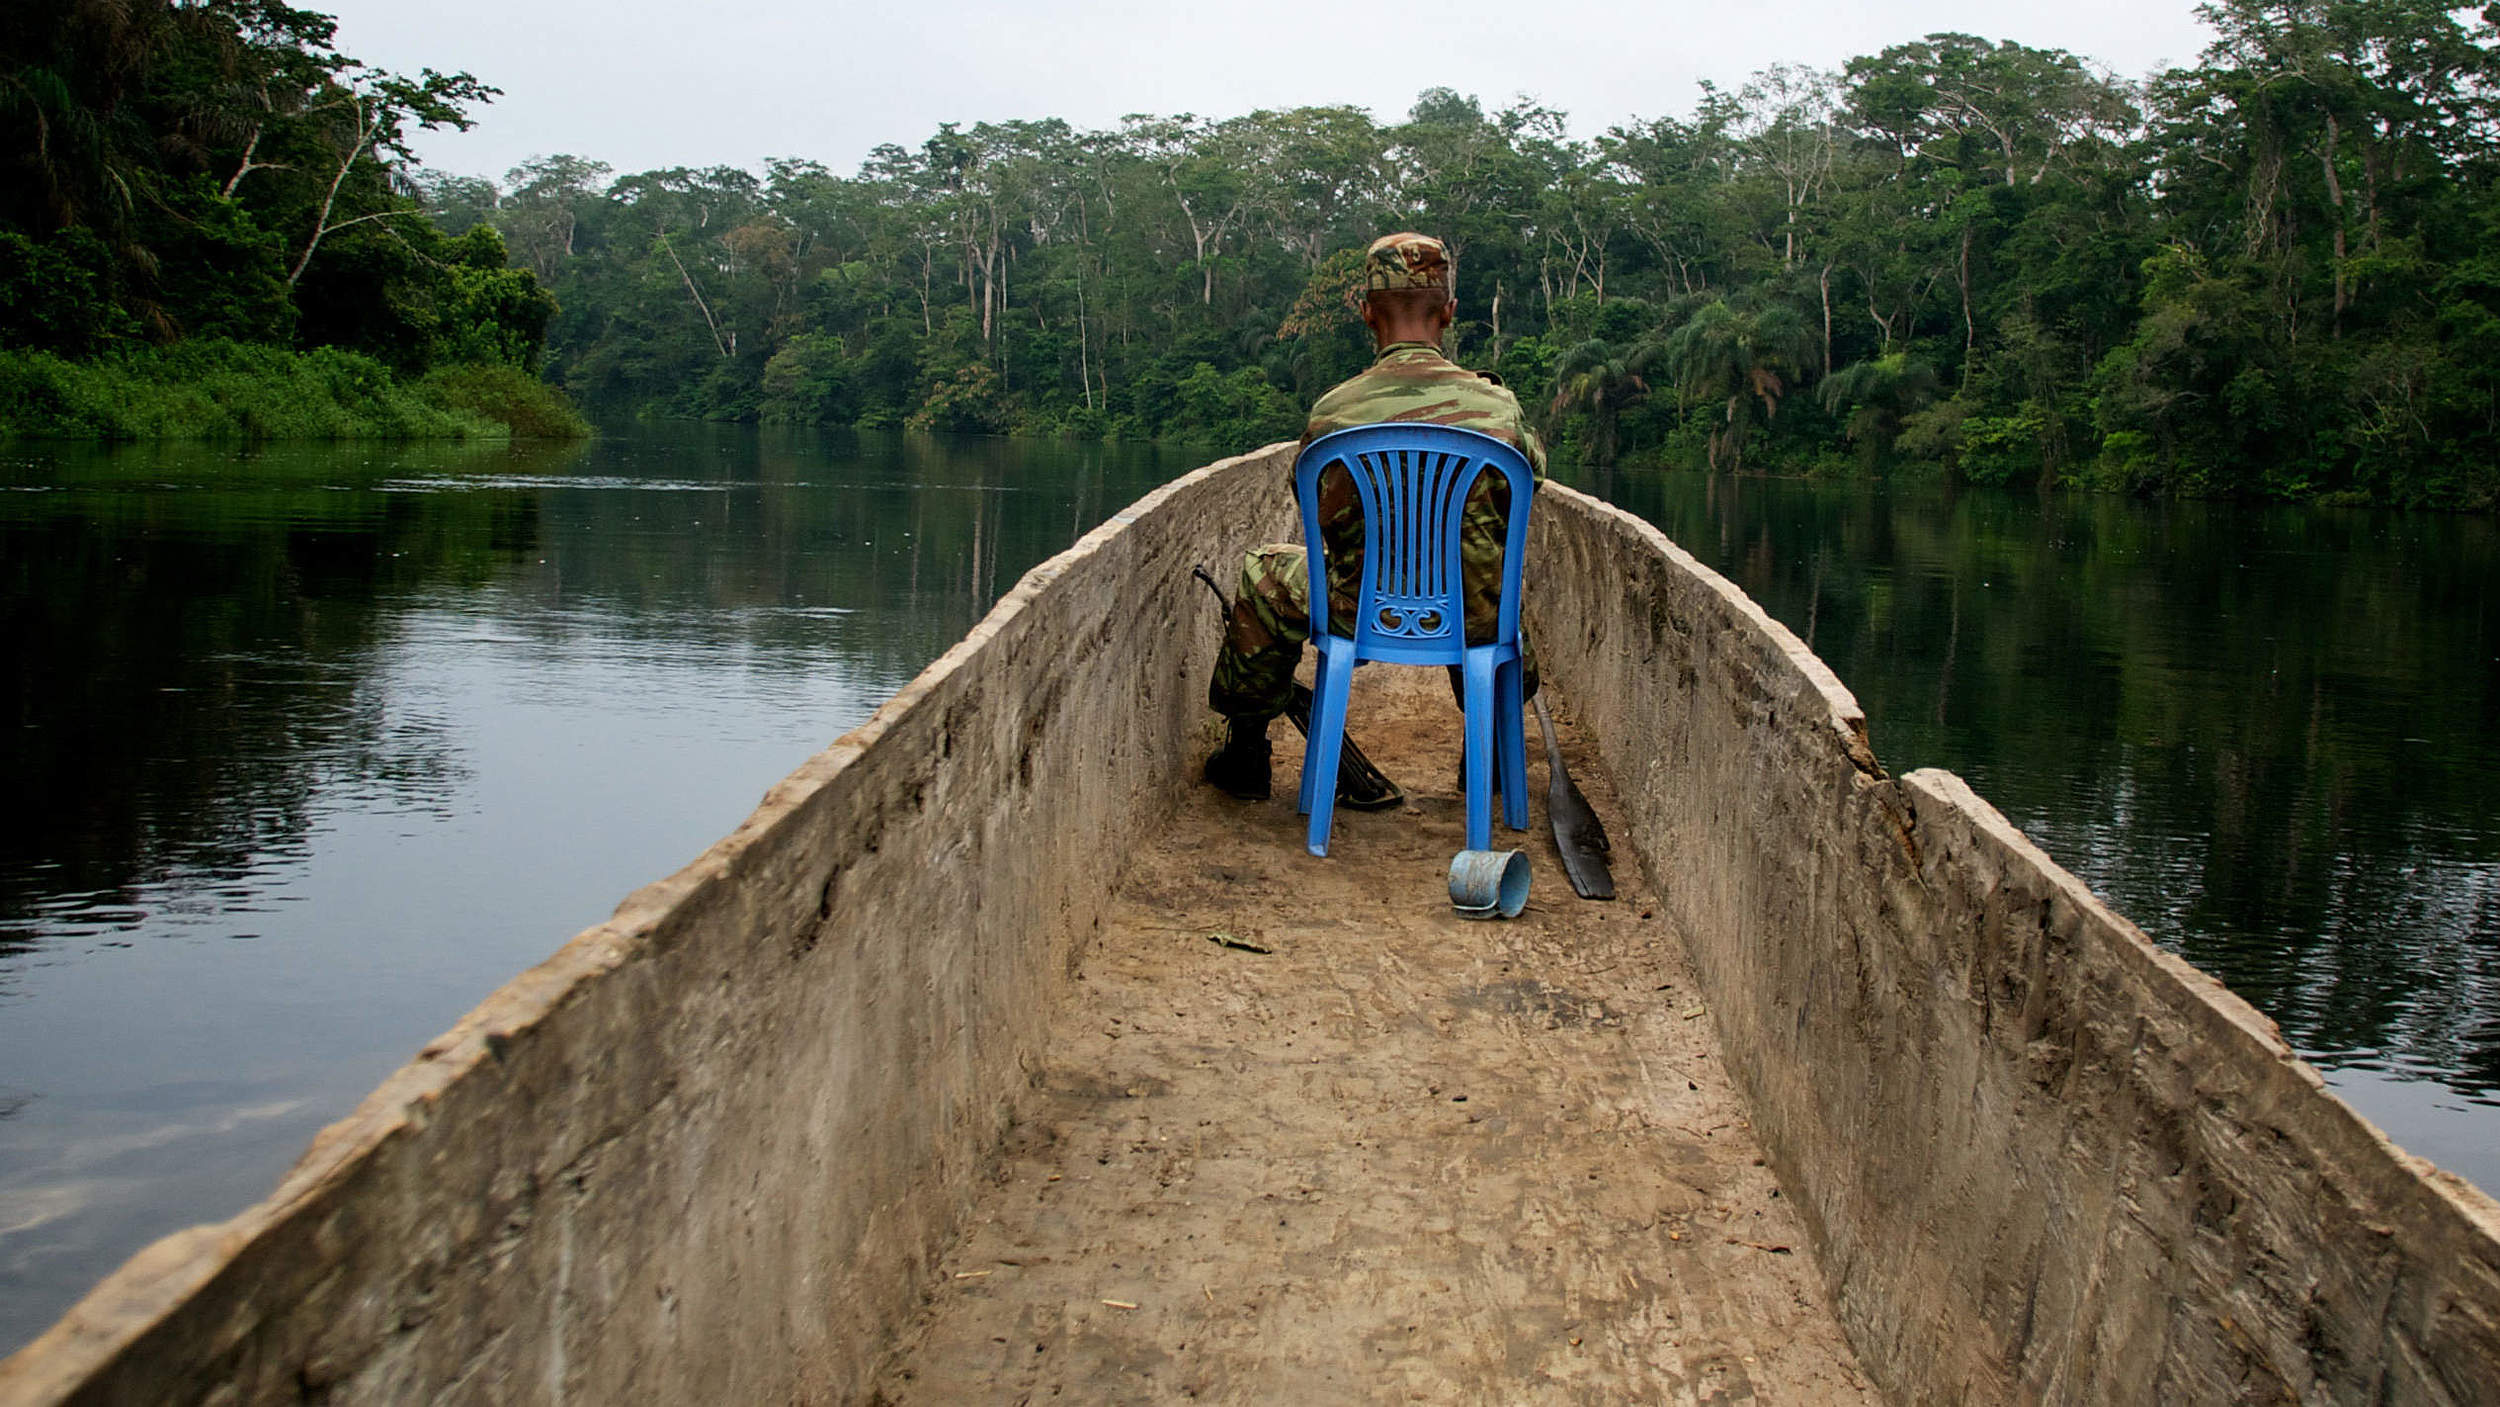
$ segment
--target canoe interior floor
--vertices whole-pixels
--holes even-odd
[[[1627,851],[1615,866],[1622,899],[1582,902],[1570,892],[1544,825],[1545,766],[1530,730],[1531,831],[1495,834],[1533,859],[1531,907],[1514,922],[1465,922],[1447,904],[1446,869],[1464,831],[1456,786],[1458,716],[1440,672],[1376,667],[1358,675],[1351,732],[1410,796],[1402,810],[1338,814],[1330,859],[1309,857],[1293,802],[1300,736],[1279,719],[1274,800],[1241,804],[1200,786],[1130,869],[1055,1021],[1034,1094],[963,1239],[940,1266],[929,1303],[897,1343],[872,1400],[893,1404],[1065,1402],[1874,1402],[1830,1312],[1798,1222],[1755,1145],[1680,950]],[[1565,751],[1597,810],[1622,835],[1611,787],[1567,732]],[[1272,951],[1220,947],[1213,933]]]

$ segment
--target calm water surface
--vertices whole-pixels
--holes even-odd
[[[961,635],[1023,571],[1203,454],[997,442],[637,428],[556,452],[300,447],[251,453],[158,445],[115,452],[0,446],[0,656],[7,672],[0,816],[0,1353],[23,1342],[138,1246],[177,1227],[230,1215],[266,1193],[311,1137],[481,997],[729,830],[772,783],[865,715]]]
[[[866,714],[965,631],[1017,575],[1204,453],[1136,448],[633,427],[589,446],[550,451],[0,447],[0,655],[7,673],[0,825],[0,1350],[22,1342],[140,1244],[261,1197],[314,1133],[495,986],[730,829],[772,782]],[[1950,766],[2155,935],[2249,994],[2360,1105],[2416,1151],[2500,1187],[2500,557],[2489,521],[2363,513],[2273,512],[1625,474],[1608,485],[1808,637],[1859,694],[1888,767]]]

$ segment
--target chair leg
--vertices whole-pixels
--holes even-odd
[[[1303,786],[1309,809],[1306,846],[1313,855],[1326,857],[1336,795],[1335,779],[1338,770],[1353,670],[1350,662],[1341,668],[1320,667],[1321,688],[1315,690],[1312,725],[1305,754]]]
[[[1301,770],[1297,793],[1297,812],[1307,816],[1313,810],[1315,771],[1311,765],[1318,728],[1318,701],[1326,694],[1329,669],[1328,657],[1324,651],[1314,650],[1315,662],[1312,726],[1305,740],[1305,764]]]
[[[1500,665],[1496,672],[1495,736],[1499,752],[1503,821],[1510,830],[1523,831],[1528,828],[1528,807],[1525,768],[1523,677],[1521,664],[1514,660]]]
[[[1489,850],[1496,728],[1494,670],[1490,662],[1471,651],[1464,665],[1464,691],[1466,847],[1471,850]]]

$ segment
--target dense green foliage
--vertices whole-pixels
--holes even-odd
[[[2490,505],[2500,487],[2500,197],[2494,190],[2493,32],[2429,0],[2231,0],[2202,12],[2218,35],[2200,65],[2132,85],[2071,55],[1950,34],[1897,45],[1829,73],[1773,68],[1733,94],[1707,87],[1691,116],[1627,123],[1577,142],[1556,113],[1527,103],[1497,112],[1440,89],[1392,125],[1352,108],[1307,108],[1220,120],[1139,117],[1100,133],[1045,120],[944,128],[915,150],[882,147],[849,178],[805,160],[624,175],[577,156],[536,160],[495,183],[438,177],[427,194],[446,230],[491,224],[564,303],[551,332],[550,371],[576,396],[664,415],[1253,441],[1292,431],[1299,407],[1367,354],[1346,302],[1355,247],[1398,226],[1441,234],[1459,253],[1462,359],[1502,372],[1577,455],[1752,469],[1934,470],[1984,482],[2081,482],[2186,493]]]
[[[520,368],[507,365],[443,365],[422,374],[398,373],[370,356],[331,347],[301,350],[216,339],[192,339],[161,348],[138,344],[75,360],[49,353],[0,350],[0,433],[91,439],[454,439],[579,438],[589,429],[559,392]]]
[[[555,303],[530,272],[511,267],[493,229],[446,235],[405,190],[412,130],[468,126],[467,109],[495,92],[465,74],[390,75],[337,52],[330,19],[271,0],[20,0],[0,9],[0,349],[0,433],[397,435],[578,429],[559,397],[470,382],[470,401],[425,379],[452,367],[534,368]]]

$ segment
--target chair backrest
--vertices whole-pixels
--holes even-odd
[[[1302,515],[1310,576],[1310,615],[1313,634],[1352,636],[1357,657],[1416,663],[1453,663],[1465,654],[1465,584],[1460,538],[1466,500],[1479,475],[1499,472],[1509,483],[1509,504],[1497,642],[1516,640],[1526,531],[1535,482],[1529,463],[1515,446],[1478,431],[1427,423],[1389,422],[1335,431],[1311,442],[1296,459],[1295,488]],[[1364,558],[1352,622],[1331,621],[1325,544],[1319,520],[1319,479],[1330,468],[1343,468],[1354,484],[1364,525]]]

